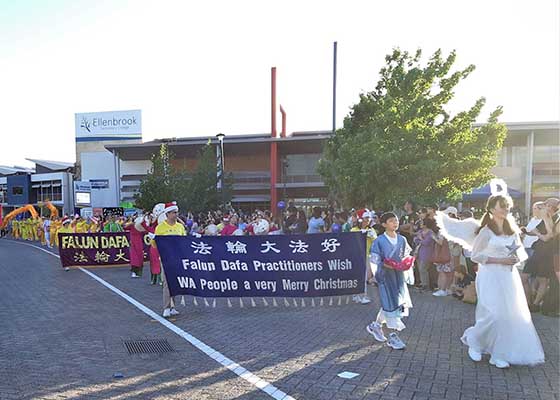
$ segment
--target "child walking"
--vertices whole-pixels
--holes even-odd
[[[414,276],[411,268],[405,271],[395,268],[395,265],[411,260],[410,254],[411,249],[404,237],[397,233],[399,226],[399,220],[394,213],[389,212],[382,215],[380,221],[385,232],[376,239],[372,245],[370,262],[375,271],[375,277],[378,284],[381,307],[375,320],[365,328],[378,341],[387,343],[389,347],[398,350],[404,349],[406,345],[399,337],[397,333],[406,327],[400,318],[407,316],[412,305],[407,284],[414,284]],[[386,338],[382,328],[384,324],[393,331],[389,335],[389,339]]]

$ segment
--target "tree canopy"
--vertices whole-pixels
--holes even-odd
[[[192,171],[184,171],[173,167],[173,161],[175,157],[166,144],[162,144],[160,151],[151,157],[152,166],[148,174],[141,182],[139,191],[135,196],[136,206],[150,211],[155,204],[175,200],[182,211],[202,212],[219,208],[221,202],[230,202],[232,191],[232,182],[231,175],[225,179],[223,192],[218,192],[217,186],[217,171],[215,147],[209,143],[199,152],[196,168]]]
[[[474,71],[474,64],[461,70],[451,71],[457,55],[454,51],[443,59],[440,49],[434,53],[424,67],[421,62],[421,49],[413,55],[395,48],[392,53],[386,56],[386,64],[380,71],[380,78],[374,91],[360,94],[360,101],[353,106],[343,125],[326,144],[318,168],[333,196],[346,205],[358,206],[367,205],[379,207],[402,203],[410,198],[428,204],[446,199],[455,200],[463,193],[483,185],[491,179],[490,168],[495,165],[497,153],[506,137],[506,127],[497,121],[502,112],[501,107],[496,108],[490,115],[486,124],[479,126],[474,125],[485,103],[485,98],[479,98],[471,108],[451,116],[444,108],[454,96],[457,85]]]

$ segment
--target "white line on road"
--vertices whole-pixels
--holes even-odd
[[[119,289],[115,287],[93,273],[83,268],[79,267],[79,269],[118,295],[167,328],[183,338],[211,358],[239,376],[277,400],[296,400],[268,382],[259,377],[198,339],[172,323],[153,311]],[[60,259],[60,256],[45,249],[31,244],[12,241],[15,243],[32,247],[45,252]]]

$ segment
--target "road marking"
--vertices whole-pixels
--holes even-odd
[[[77,268],[85,273],[118,295],[167,328],[181,337],[214,360],[248,382],[269,395],[276,400],[296,400],[292,397],[268,382],[259,377],[190,334],[172,323],[139,302],[130,296],[93,273],[81,267]],[[60,259],[60,256],[52,252],[40,247],[31,244],[14,241],[9,241],[11,242],[32,247],[47,253]]]

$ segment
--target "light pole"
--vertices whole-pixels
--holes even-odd
[[[287,173],[289,165],[289,162],[287,158],[285,157],[282,161],[282,171],[283,177],[282,175],[283,181],[283,193],[284,201],[287,202],[287,194],[286,189],[287,177]]]
[[[219,142],[218,150],[219,154],[218,160],[217,179],[218,177],[217,187],[221,197],[222,207],[226,208],[225,207],[225,195],[223,186],[224,182],[224,167],[225,169],[224,160],[224,150],[223,145],[225,134],[219,132],[216,136]]]

